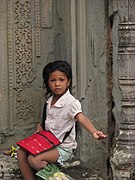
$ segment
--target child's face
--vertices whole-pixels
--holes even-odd
[[[53,94],[55,94],[57,96],[62,96],[66,91],[70,84],[70,79],[69,81],[65,73],[58,70],[57,70],[53,72],[49,75],[48,83],[48,87],[49,86]]]

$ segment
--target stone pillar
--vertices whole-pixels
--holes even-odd
[[[122,179],[127,180],[131,180],[135,179],[135,12],[135,0],[118,0],[117,3],[118,16],[117,17],[117,34],[115,30],[115,36],[117,36],[118,44],[114,44],[116,42],[113,42],[114,47],[113,46],[114,52],[114,58],[113,65],[114,69],[113,73],[116,72],[113,76],[114,76],[114,82],[113,95],[115,104],[114,109],[114,116],[116,120],[117,124],[117,132],[116,145],[114,149],[112,159],[111,157],[111,162],[113,174],[113,180],[120,180]],[[115,87],[117,83],[118,87]],[[118,50],[116,54],[116,49]]]

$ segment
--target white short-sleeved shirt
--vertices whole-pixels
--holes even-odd
[[[61,145],[64,147],[74,149],[78,146],[77,145],[75,138],[76,138],[75,125],[75,117],[78,113],[82,112],[81,105],[81,103],[70,94],[69,90],[67,90],[67,92],[61,97],[58,100],[52,107],[51,104],[51,103],[53,96],[50,97],[47,102],[46,118],[45,123],[45,129],[50,131],[55,134],[56,137],[62,142],[63,139],[66,132],[68,132],[72,127],[72,130],[70,134]]]

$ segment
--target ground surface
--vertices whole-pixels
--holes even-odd
[[[93,175],[90,170],[90,169],[87,168],[82,165],[79,165],[77,166],[65,168],[60,168],[60,170],[64,173],[69,176],[68,180],[104,180],[101,178],[95,176],[97,175]],[[38,180],[43,180],[39,178]],[[61,179],[64,180],[64,179],[65,178]],[[65,179],[67,180],[67,178]]]
[[[68,175],[74,179],[77,180],[89,180],[87,179],[92,180],[100,180],[98,178],[94,177],[94,174],[93,176],[90,170],[90,169],[87,168],[81,165],[78,166],[65,168],[62,168],[62,172],[66,173]]]
[[[57,163],[57,165],[62,172],[70,176],[69,179],[70,180],[103,180],[102,178],[98,177],[87,167],[83,165],[82,164],[78,159],[74,158],[70,161],[64,164],[64,166],[60,167]],[[9,156],[11,155],[4,155],[4,151],[0,151],[0,179],[5,180],[21,180],[23,179],[20,173],[17,162],[16,158],[12,157]]]

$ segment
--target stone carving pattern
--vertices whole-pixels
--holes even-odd
[[[135,7],[135,1],[133,0],[118,0],[119,14],[119,20],[120,22],[124,22],[126,21],[129,22],[127,21],[131,22],[135,22],[135,16],[133,16]]]
[[[35,13],[36,18],[35,22],[36,20],[36,34],[35,32],[36,36],[36,56],[39,57],[40,55],[40,47],[41,49],[40,44],[40,37],[41,39],[40,35],[41,37],[40,32],[40,0],[35,0],[35,11],[36,15]]]
[[[42,2],[42,20],[41,24],[42,22],[42,27],[45,28],[51,28],[53,26],[52,17],[52,0],[45,0],[43,1]]]
[[[12,5],[12,1],[10,0],[8,0],[7,4],[8,20],[8,35],[7,33],[8,39],[8,81],[9,87],[8,91],[9,95],[9,118],[8,116],[9,122],[9,129],[12,130],[14,129],[14,105],[13,101],[14,97],[13,87],[14,87],[13,66],[13,51],[12,46],[13,48],[12,37],[13,39],[12,32],[12,18],[13,14]]]
[[[118,51],[119,72],[119,77],[120,87],[122,91],[122,98],[121,111],[125,114],[126,118],[125,119],[122,123],[127,123],[124,127],[127,125],[126,129],[128,129],[130,123],[129,119],[135,120],[135,114],[133,110],[131,109],[135,109],[135,60],[134,62],[135,56],[135,21],[133,15],[133,10],[135,7],[135,1],[130,1],[132,0],[127,1],[123,1],[119,0],[119,6],[120,12],[125,12],[126,12],[126,8],[128,13],[123,15],[123,13],[119,15],[120,19],[118,29],[119,42]],[[128,135],[127,145],[130,142],[135,144],[135,135],[132,130],[134,129],[135,130],[134,126],[130,130],[129,128]],[[123,139],[125,136],[125,132],[127,131],[121,131],[124,133],[120,133],[119,140],[119,144],[123,143]],[[132,138],[129,134],[131,130],[132,134]],[[133,125],[134,125],[135,121],[131,121]],[[123,8],[125,8],[125,11],[124,10]]]
[[[16,66],[15,64],[16,70],[16,99],[17,103],[16,108],[17,118],[26,118],[32,110],[32,105],[24,99],[22,99],[21,94],[24,88],[28,88],[34,79],[35,78],[33,70],[32,55],[32,38],[31,19],[31,3],[33,3],[29,0],[24,0],[18,1],[20,0],[15,0],[14,3],[14,16],[15,38],[15,60]]]
[[[118,31],[118,38],[119,42],[118,47],[118,68],[119,72],[118,77],[119,87],[121,90],[121,107],[119,107],[119,113],[117,116],[118,120],[117,121],[119,125],[118,130],[118,135],[116,143],[116,148],[114,148],[114,150],[112,159],[113,180],[122,179],[131,180],[135,179],[134,169],[135,161],[135,155],[134,151],[135,143],[135,60],[134,62],[135,56],[135,16],[134,12],[135,8],[135,1],[133,0],[118,0],[118,12],[119,16]]]

